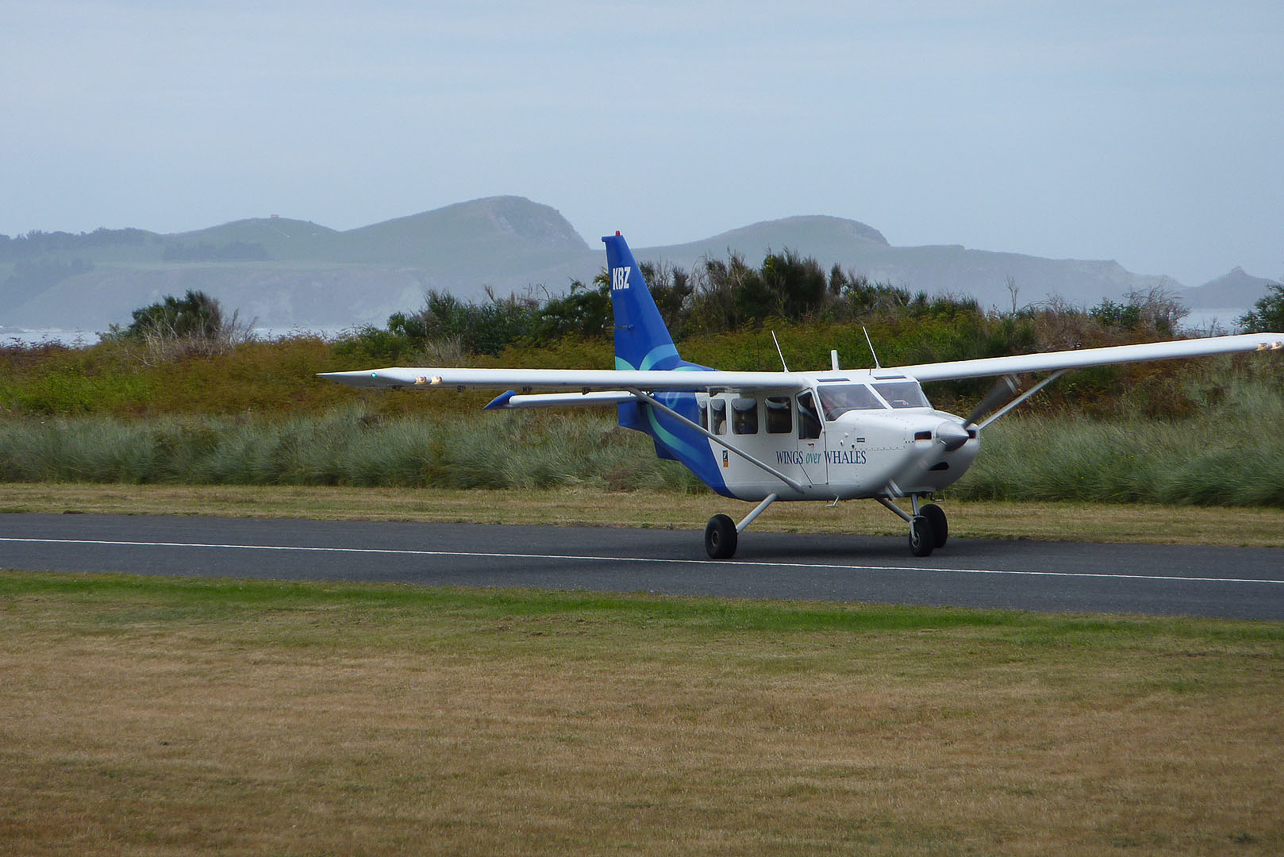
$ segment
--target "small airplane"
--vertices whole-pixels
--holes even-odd
[[[910,553],[924,558],[948,542],[948,518],[933,497],[963,476],[978,454],[981,431],[1069,370],[1093,366],[1232,353],[1284,349],[1284,333],[1251,334],[893,367],[841,369],[834,350],[828,372],[720,371],[681,359],[625,239],[618,233],[605,237],[614,319],[615,370],[575,370],[444,368],[387,368],[321,374],[326,378],[361,388],[467,389],[476,387],[507,390],[485,406],[487,410],[616,405],[620,425],[650,435],[659,458],[680,461],[717,494],[758,504],[738,522],[723,513],[710,518],[705,529],[705,551],[714,559],[731,558],[736,552],[739,535],[775,501],[874,499],[908,524]],[[968,417],[934,410],[921,389],[920,382],[998,376],[999,382]],[[1018,395],[1017,373],[1053,373]],[[910,512],[894,502],[908,497]]]

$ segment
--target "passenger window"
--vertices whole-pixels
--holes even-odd
[[[698,399],[697,402],[699,415],[698,420],[700,427],[707,431],[709,430],[708,399]]]
[[[804,392],[797,397],[798,407],[798,438],[803,439],[814,439],[819,438],[821,431],[821,422],[815,406],[811,392]]]
[[[784,434],[792,431],[792,423],[791,402],[789,397],[769,397],[765,399],[766,407],[766,424],[767,432],[771,434]]]
[[[757,400],[752,398],[737,398],[732,401],[733,415],[733,433],[739,435],[751,435],[758,433],[758,417]]]
[[[709,430],[716,435],[726,434],[726,404],[725,400],[719,399],[710,399],[708,404],[709,406],[709,418],[710,426]]]

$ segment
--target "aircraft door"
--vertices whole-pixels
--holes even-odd
[[[828,466],[824,451],[824,424],[812,392],[806,391],[796,395],[796,433],[798,456],[800,466],[807,481],[814,485],[824,485],[828,483]]]

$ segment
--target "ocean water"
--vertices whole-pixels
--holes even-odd
[[[6,346],[23,345],[37,345],[45,343],[55,343],[75,347],[82,347],[97,343],[100,337],[98,332],[75,330],[66,330],[54,328],[34,329],[0,327],[0,345]]]
[[[9,328],[0,326],[0,346],[10,346],[19,345],[26,346],[53,343],[74,347],[85,347],[96,343],[101,339],[98,331],[70,330],[55,328],[32,329],[28,328]],[[256,339],[269,340],[305,335],[316,335],[325,338],[336,338],[352,332],[352,328],[254,328],[251,332]]]

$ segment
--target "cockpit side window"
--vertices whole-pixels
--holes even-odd
[[[874,388],[892,407],[897,409],[908,408],[931,407],[916,380],[875,383]]]
[[[864,410],[885,409],[886,405],[865,384],[823,384],[818,387],[818,391],[825,418],[831,421],[850,410]]]

